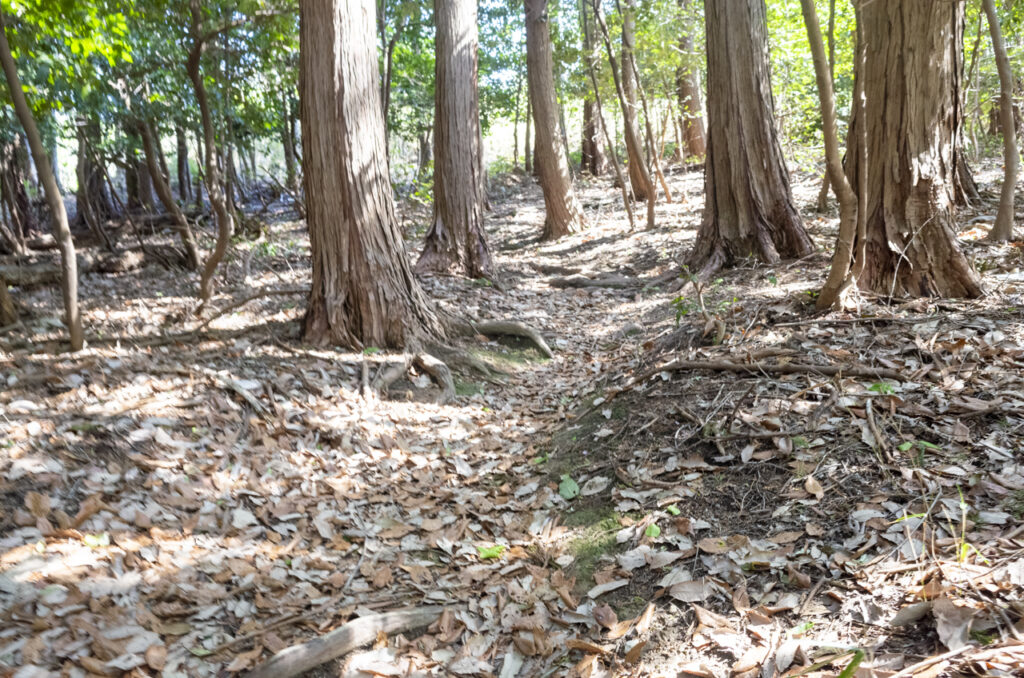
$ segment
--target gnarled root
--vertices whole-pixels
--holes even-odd
[[[528,339],[535,344],[540,351],[551,360],[555,357],[553,352],[539,332],[521,323],[509,321],[484,321],[480,322],[466,321],[458,321],[453,324],[453,329],[459,334],[466,336],[480,335],[489,336],[516,336]]]
[[[421,353],[414,356],[407,355],[400,361],[392,362],[384,365],[373,380],[372,389],[377,392],[383,391],[407,373],[410,366],[414,366],[431,377],[441,390],[441,394],[437,399],[438,404],[448,404],[455,396],[455,386],[451,371],[445,362],[427,353]]]

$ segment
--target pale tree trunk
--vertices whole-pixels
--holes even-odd
[[[827,40],[828,48],[828,69],[830,86],[834,91],[835,81],[834,73],[835,65],[835,33],[836,11],[836,0],[829,0],[829,14]],[[816,205],[818,211],[823,212],[828,208],[828,194],[831,186],[830,169],[826,169],[819,192]],[[819,25],[815,10],[814,21],[815,25]],[[805,7],[805,23],[807,20]],[[826,157],[826,165],[829,162]]]
[[[71,350],[77,352],[83,348],[84,340],[81,315],[78,303],[78,284],[76,255],[64,204],[29,105],[26,99],[6,35],[5,16],[0,12],[0,58],[16,113],[26,134],[41,184],[50,208],[54,234],[57,240],[62,264],[62,281],[61,285],[65,311],[65,321],[69,329]]]
[[[655,190],[645,158],[637,127],[637,100],[636,83],[634,79],[633,54],[635,47],[635,9],[627,2],[621,9],[622,20],[621,71],[620,75],[623,101],[621,103],[628,161],[628,172],[634,196],[639,200],[653,201]],[[595,6],[595,13],[603,28],[603,17]],[[654,225],[649,220],[648,229]],[[612,64],[613,72],[616,67]]]
[[[706,153],[706,135],[701,95],[700,70],[691,66],[680,66],[676,72],[676,92],[682,124],[683,138],[687,154],[691,157],[702,158]],[[679,48],[685,55],[689,55],[694,51],[693,23],[688,21],[680,37]],[[684,11],[688,10],[690,0],[678,0],[679,7]]]
[[[519,130],[520,112],[522,93],[522,83],[523,81],[521,73],[517,75],[517,86],[516,101],[514,111],[513,140],[513,170],[519,170]]]
[[[524,165],[525,171],[529,174],[533,174],[532,129],[532,108],[529,85],[529,81],[527,78],[527,92],[525,132]]]
[[[233,214],[228,207],[217,156],[217,144],[212,115],[200,66],[200,60],[207,38],[201,33],[201,0],[190,0],[191,25],[190,30],[192,42],[186,66],[200,109],[203,134],[202,144],[204,151],[205,179],[210,202],[216,219],[218,234],[216,243],[205,264],[201,273],[199,294],[201,302],[198,312],[208,303],[213,293],[213,277],[220,262],[226,253],[234,229]],[[201,193],[196,198],[201,201]]]
[[[458,268],[471,278],[490,278],[493,274],[491,257],[483,227],[484,175],[477,81],[478,64],[477,45],[477,0],[434,0],[434,14],[436,23],[434,169],[434,195],[433,222],[427,234],[423,251],[416,265],[417,272],[448,272]]]
[[[526,20],[527,62],[529,89],[536,135],[535,146],[535,160],[546,208],[546,217],[542,236],[542,240],[554,240],[584,228],[583,212],[575,194],[563,145],[558,137],[558,116],[553,71],[553,51],[548,23],[547,0],[524,0]]]
[[[583,110],[583,120],[581,154],[581,170],[585,170],[595,177],[602,176],[606,170],[608,161],[604,151],[604,146],[596,102],[593,94],[588,94],[584,101]]]
[[[875,0],[862,8],[863,37],[867,42],[865,60],[857,78],[862,78],[867,109],[861,114],[855,110],[850,129],[851,138],[866,137],[866,221],[859,287],[882,295],[964,297],[980,296],[982,288],[979,276],[965,256],[957,240],[954,219],[954,181],[959,151],[957,143],[960,64],[957,49],[963,25],[963,3],[933,2],[929,0]],[[855,177],[861,169],[861,149],[848,160],[847,173]]]
[[[144,154],[148,170],[157,193],[166,210],[174,218],[181,241],[186,253],[186,258],[189,268],[193,270],[198,269],[200,262],[198,250],[190,227],[186,217],[174,199],[169,186],[159,168],[155,146],[157,142],[156,137],[149,125],[145,121],[140,121],[138,126],[143,145]]]
[[[1004,143],[1004,177],[999,208],[996,221],[988,238],[995,241],[1003,241],[1013,239],[1014,201],[1018,170],[1019,158],[1016,140],[1016,128],[1013,109],[1013,90],[1014,84],[1012,71],[995,6],[994,0],[981,0],[988,22],[999,74],[1001,91],[1000,110],[1001,125]]]
[[[799,257],[813,252],[813,245],[792,202],[789,178],[775,125],[769,71],[765,0],[707,0],[705,6],[707,33],[709,139],[705,169],[706,199],[703,219],[688,264],[707,276],[719,268],[752,256],[773,264],[783,257]]]
[[[592,5],[597,23],[601,31],[624,121],[623,127],[629,161],[630,186],[636,198],[641,198],[635,191],[634,172],[640,172],[640,177],[649,189],[645,191],[647,206],[647,229],[655,228],[655,196],[653,184],[642,159],[643,155],[642,148],[634,126],[629,119],[631,115],[635,122],[635,115],[626,92],[624,84],[627,65],[623,64],[621,73],[615,58],[608,29],[601,8],[599,0],[593,0]],[[623,55],[626,55],[626,41],[624,37],[623,44]],[[635,158],[640,158],[640,162],[634,162]]]
[[[402,348],[421,339],[441,335],[443,329],[431,303],[411,273],[395,213],[385,148],[385,125],[380,97],[377,55],[374,40],[375,0],[300,0],[300,98],[305,191],[313,266],[311,294],[304,322],[305,339],[316,344],[338,344],[354,347]]]

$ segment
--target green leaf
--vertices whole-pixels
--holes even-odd
[[[190,652],[194,655],[198,657],[205,657],[213,654],[213,652],[204,648],[200,647],[190,648]]]
[[[367,347],[362,351],[363,355],[372,355],[380,352],[382,349],[375,347],[371,346]]]
[[[680,509],[675,505],[671,505],[666,508],[666,511],[673,516],[677,516],[681,514]]]
[[[506,549],[506,546],[497,543],[496,545],[487,547],[485,546],[476,546],[480,558],[485,560],[490,559],[496,559],[500,558]]]
[[[907,441],[899,445],[897,449],[902,452],[905,452],[914,446],[912,441]]]
[[[646,537],[651,538],[657,538],[661,533],[661,529],[656,523],[652,523],[647,526],[644,533]]]
[[[580,488],[577,482],[568,475],[565,474],[561,476],[561,481],[559,485],[559,493],[564,499],[569,500],[576,498],[580,495]]]
[[[881,394],[886,395],[891,395],[895,393],[894,387],[890,384],[883,382],[876,382],[870,386],[868,390]]]

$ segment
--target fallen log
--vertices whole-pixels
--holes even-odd
[[[638,288],[643,285],[643,281],[629,277],[609,274],[591,278],[584,275],[575,275],[553,278],[548,281],[549,286],[562,289],[569,288],[601,288],[624,289]]]

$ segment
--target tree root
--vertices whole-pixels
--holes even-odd
[[[435,621],[445,609],[440,606],[427,606],[365,616],[351,621],[324,635],[280,651],[270,659],[246,674],[246,678],[292,678],[333,659],[340,657],[360,647],[374,642],[380,633],[394,634],[425,626]]]
[[[569,288],[596,288],[629,289],[642,287],[644,283],[640,279],[610,274],[603,274],[595,278],[591,278],[584,275],[575,275],[551,278],[548,282],[549,286],[562,289]]]
[[[547,358],[551,359],[555,357],[553,352],[539,332],[521,323],[508,321],[485,321],[481,322],[467,321],[458,321],[453,324],[453,329],[459,334],[466,336],[480,335],[489,336],[516,336],[528,339],[534,343],[537,347]]]
[[[421,353],[414,356],[406,355],[401,361],[383,365],[373,380],[370,388],[374,391],[381,392],[406,374],[410,366],[414,366],[431,377],[441,389],[441,393],[437,400],[438,404],[443,405],[452,401],[455,396],[455,386],[451,371],[445,362],[428,353]]]

